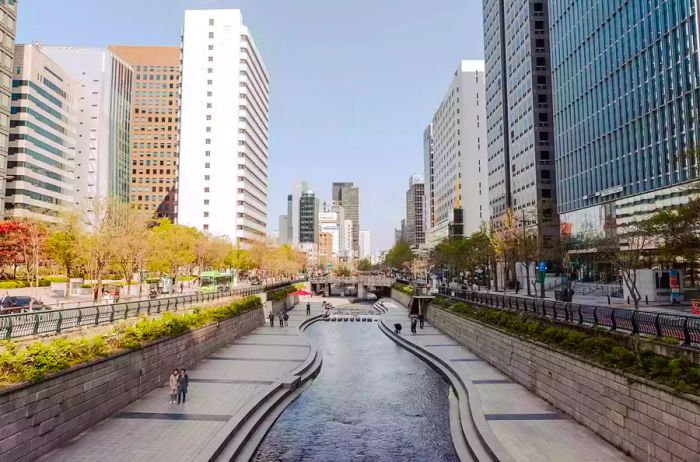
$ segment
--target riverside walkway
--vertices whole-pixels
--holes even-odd
[[[306,298],[290,311],[289,327],[279,327],[277,318],[273,328],[267,323],[223,348],[188,371],[189,387],[186,404],[169,404],[169,388],[166,384],[132,403],[113,416],[44,456],[42,461],[181,461],[211,460],[221,450],[220,457],[225,458],[239,445],[241,429],[246,430],[244,416],[250,412],[257,412],[280,393],[298,385],[299,377],[294,377],[294,372],[314,358],[309,358],[315,350],[298,328],[304,321],[323,313],[320,299],[311,299],[311,316],[306,315]]]
[[[389,309],[383,318],[384,324],[391,327],[395,323],[401,323],[403,327],[401,337],[408,342],[432,353],[450,365],[463,381],[469,381],[479,393],[480,409],[472,409],[471,413],[482,413],[490,429],[507,454],[516,462],[566,461],[570,462],[611,461],[631,461],[624,454],[586,428],[560,413],[549,404],[510,379],[449,336],[425,322],[424,330],[419,328],[417,334],[411,334],[407,308],[390,299],[383,299],[384,307]]]

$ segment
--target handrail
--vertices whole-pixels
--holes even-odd
[[[700,316],[696,316],[664,312],[648,311],[564,302],[514,296],[441,287],[438,291],[440,295],[474,305],[504,310],[521,312],[530,316],[543,317],[565,323],[586,327],[602,328],[607,330],[627,332],[634,335],[642,334],[658,337],[672,337],[678,339],[685,346],[700,346]]]
[[[166,311],[182,311],[194,304],[230,297],[245,297],[274,290],[294,284],[300,281],[291,281],[267,285],[241,288],[218,292],[193,294],[159,298],[147,300],[132,300],[111,304],[99,304],[86,307],[49,310],[31,313],[23,313],[0,315],[0,339],[11,339],[37,335],[50,335],[59,334],[64,331],[84,326],[96,326],[109,324],[126,319],[137,317],[144,314],[148,316]]]

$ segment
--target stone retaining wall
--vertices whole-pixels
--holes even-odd
[[[700,457],[700,399],[693,396],[683,397],[643,380],[605,369],[541,344],[519,338],[487,325],[461,317],[431,304],[425,315],[430,323],[472,350],[477,355],[510,377],[619,448],[641,461],[699,461]]]
[[[401,304],[405,307],[409,307],[410,304],[412,299],[412,296],[407,294],[392,287],[391,292],[391,298],[395,300]]]
[[[27,461],[34,460],[54,447],[88,429],[140,397],[165,384],[174,368],[191,367],[237,338],[264,324],[263,309],[260,308],[176,337],[156,341],[138,350],[125,352],[60,372],[37,384],[19,384],[0,391],[0,461]]]

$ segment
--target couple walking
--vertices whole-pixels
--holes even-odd
[[[411,332],[415,334],[417,333],[417,329],[416,328],[418,323],[420,322],[420,328],[423,329],[424,327],[424,316],[421,312],[418,316],[412,316],[411,319]]]
[[[180,369],[174,369],[174,370],[169,379],[170,393],[170,404],[176,404],[185,403],[188,390],[188,378],[185,368]]]

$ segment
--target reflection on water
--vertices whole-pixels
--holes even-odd
[[[314,383],[295,400],[283,413],[265,438],[254,457],[255,461],[336,461],[355,460],[378,461],[452,461],[457,459],[450,437],[447,383],[426,364],[394,343],[381,333],[375,323],[316,323],[307,330],[307,334],[315,341],[323,355],[323,366]]]

